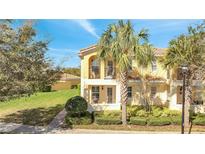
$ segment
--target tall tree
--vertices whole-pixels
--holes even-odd
[[[181,35],[177,38],[170,41],[169,46],[167,53],[163,62],[166,68],[170,69],[170,68],[174,69],[179,68],[185,63],[188,67],[188,72],[186,76],[187,81],[186,79],[185,98],[185,126],[189,126],[189,114],[190,106],[192,102],[192,83],[193,79],[202,80],[204,80],[205,74],[205,22],[201,23],[203,24],[198,25],[195,27],[190,26],[188,29],[188,34],[183,34]]]
[[[12,21],[1,21],[0,26],[0,101],[15,97],[18,97],[26,94],[29,95],[36,91],[43,90],[47,86],[54,82],[57,77],[56,71],[52,70],[51,64],[45,57],[45,53],[47,50],[48,41],[42,41],[36,39],[36,32],[31,21],[27,21],[21,26],[16,28],[12,25]]]
[[[128,71],[132,66],[132,60],[136,60],[137,63],[141,66],[147,66],[150,61],[151,61],[153,57],[152,50],[151,46],[148,43],[148,37],[147,30],[142,29],[139,33],[135,34],[132,23],[128,20],[127,22],[122,21],[124,20],[119,20],[118,24],[113,24],[109,25],[107,29],[102,35],[98,44],[98,56],[101,60],[105,60],[106,58],[111,57],[116,64],[117,69],[118,69],[120,85],[121,96],[122,114],[122,120],[123,124],[127,124],[127,116],[126,105],[128,101],[128,90],[127,92],[128,84]]]

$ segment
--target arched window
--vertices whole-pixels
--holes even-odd
[[[90,62],[89,76],[91,79],[95,79],[100,78],[100,65],[99,60],[94,57],[91,57]]]

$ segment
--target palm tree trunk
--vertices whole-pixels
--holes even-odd
[[[128,79],[127,78],[127,73],[128,75],[127,71],[123,71],[125,72],[121,72],[120,75],[120,89],[121,97],[122,113],[122,121],[123,125],[126,125],[127,123],[127,111],[126,107],[128,100],[128,95],[127,86],[128,88],[127,83]]]
[[[146,107],[146,111],[150,111],[150,106],[149,101],[150,103],[149,99],[147,87],[147,81],[145,81],[144,77],[141,77],[142,89],[141,88],[142,92],[142,93],[144,104],[142,104]]]
[[[188,78],[186,82],[185,93],[185,119],[184,123],[185,121],[184,125],[185,123],[185,128],[189,127],[190,121],[190,117],[189,113],[190,109],[190,105],[192,101],[192,86],[190,85],[192,85],[189,79]]]

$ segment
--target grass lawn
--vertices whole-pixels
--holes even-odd
[[[77,89],[72,89],[74,90],[67,90],[59,91],[47,92],[37,93],[29,97],[24,97],[5,102],[1,102],[0,105],[0,121],[6,122],[10,122],[21,123],[31,125],[39,125],[43,126],[48,124],[55,116],[55,115],[63,109],[66,101],[71,97],[79,94]]]

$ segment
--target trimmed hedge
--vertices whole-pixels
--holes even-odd
[[[71,98],[66,102],[65,108],[67,112],[78,113],[86,112],[87,110],[88,103],[87,102],[83,97],[79,96],[75,96]]]
[[[65,121],[67,125],[88,125],[92,123],[93,122],[92,118],[92,114],[88,113],[90,112],[84,112],[86,113],[81,113],[80,117],[78,113],[78,115],[77,117],[75,113],[69,114],[67,114],[66,118],[65,116]]]
[[[198,125],[200,125],[205,126],[205,118],[203,117],[195,117],[197,118],[193,120],[193,124]]]
[[[95,111],[94,114],[95,117],[121,117],[121,111],[118,111],[114,110],[112,111]]]
[[[182,118],[180,116],[176,116],[174,117],[170,117],[171,121],[172,124],[175,125],[180,125],[182,121]]]
[[[151,126],[159,126],[170,125],[171,123],[171,119],[166,117],[161,117],[155,118],[157,117],[151,117],[148,121],[148,125]]]
[[[129,123],[133,125],[142,125],[143,126],[147,124],[147,119],[145,118],[132,117],[131,116],[130,121]]]
[[[97,117],[99,118],[95,118],[95,123],[99,125],[117,125],[122,124],[121,119],[120,118],[116,118],[112,117],[111,118],[105,117]]]

